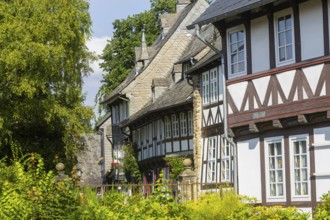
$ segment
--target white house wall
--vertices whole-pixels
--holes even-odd
[[[246,141],[242,141],[237,143],[237,149],[238,173],[239,179],[238,177],[239,194],[246,195],[251,197],[255,197],[259,202],[262,199],[261,194],[261,185],[260,162],[260,142],[258,138],[254,138],[256,139],[251,139]]]
[[[302,60],[305,60],[316,57],[323,56],[324,54],[323,35],[324,37],[323,30],[323,24],[322,5],[321,0],[315,0],[309,1],[303,3],[299,5],[300,22],[301,50],[301,56]]]
[[[327,193],[330,191],[330,164],[329,160],[330,156],[330,127],[325,127],[321,128],[318,128],[314,129],[314,139],[315,163],[315,171],[314,175],[316,180],[316,189],[317,201],[320,201],[320,196],[321,198],[322,194]]]
[[[252,59],[252,68],[253,72],[257,72],[269,69],[270,65],[269,64],[269,41],[268,20],[266,16],[265,16],[258,18],[251,21],[251,37]]]

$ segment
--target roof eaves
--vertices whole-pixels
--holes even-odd
[[[209,23],[213,23],[238,14],[248,11],[267,4],[274,2],[276,0],[262,0],[260,1],[246,5],[243,7],[238,8],[233,10],[226,13],[220,14],[216,16],[199,21],[198,22],[199,18],[198,18],[191,24],[187,26],[187,29],[190,30],[196,27],[195,26],[195,25],[199,25],[200,27]],[[207,9],[200,17],[204,14],[208,13],[209,10]]]

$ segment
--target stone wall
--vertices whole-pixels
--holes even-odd
[[[201,134],[202,108],[201,87],[200,76],[198,73],[197,75],[193,75],[194,88],[193,99],[193,112],[194,132],[194,163],[196,175],[196,181],[200,183],[201,163],[202,152],[201,145]]]
[[[84,144],[77,154],[77,166],[82,172],[81,178],[80,179],[83,186],[87,185],[102,184],[101,167],[100,163],[101,153],[100,148],[101,136],[98,134],[91,133],[93,134],[86,134],[82,137]]]

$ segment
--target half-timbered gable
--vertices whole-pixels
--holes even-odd
[[[329,20],[330,2],[326,0],[302,0],[292,1],[256,0],[248,1],[234,0],[230,1],[222,0],[216,0],[203,14],[188,27],[196,30],[209,23],[213,23],[220,32],[222,41],[222,50],[219,54],[223,59],[222,65],[226,80],[226,101],[228,124],[229,131],[235,136],[234,140],[237,147],[237,168],[234,172],[238,180],[237,184],[238,192],[247,195],[257,197],[259,202],[265,205],[293,205],[310,212],[320,200],[320,195],[330,190],[330,169],[321,153],[328,155],[330,151],[328,147],[327,136],[329,125],[330,96],[329,91],[330,74],[329,63]],[[210,76],[204,75],[205,87],[209,86]],[[207,116],[202,122],[206,124],[211,121]],[[201,95],[209,96],[207,90]]]

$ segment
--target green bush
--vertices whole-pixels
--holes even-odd
[[[186,206],[190,211],[189,219],[203,220],[204,219],[216,220],[221,219],[246,219],[251,216],[253,211],[253,207],[246,202],[251,201],[246,197],[236,195],[232,190],[227,192],[221,193],[222,195],[214,193],[201,196],[201,198],[195,201],[190,201],[186,203]]]
[[[316,211],[314,217],[317,220],[330,220],[330,195],[329,193],[327,194],[323,194],[321,199],[322,201],[322,203],[321,203],[317,206]]]
[[[253,216],[249,219],[254,220],[264,220],[268,219],[277,220],[305,220],[309,219],[310,215],[310,213],[302,213],[298,211],[295,207],[289,207],[285,208],[278,206],[267,207],[261,206],[259,206],[254,208],[254,212]]]
[[[30,154],[15,162],[11,165],[7,166],[2,165],[0,168],[0,174],[8,174],[1,180],[0,205],[0,219],[57,219],[61,218],[68,219],[73,218],[79,206],[79,201],[76,196],[76,191],[71,181],[67,180],[56,183],[55,180],[55,176],[53,172],[45,172],[43,160],[38,154]]]

